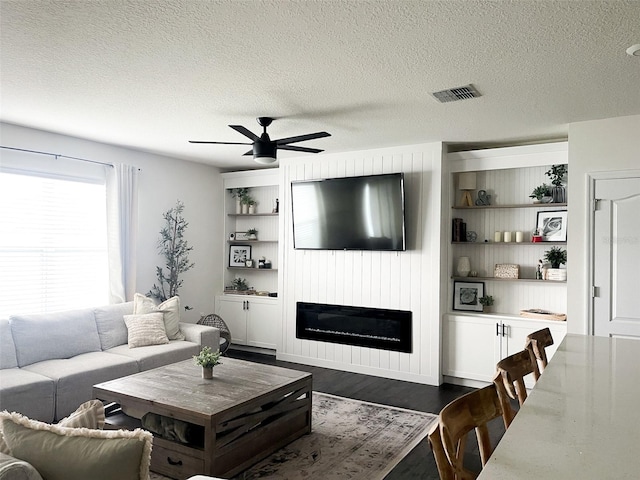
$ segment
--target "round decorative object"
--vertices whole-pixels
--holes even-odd
[[[457,275],[460,277],[466,277],[470,274],[469,273],[471,270],[469,257],[463,256],[459,258],[457,266]]]
[[[477,233],[474,231],[469,231],[468,233],[467,231],[466,238],[467,242],[476,242],[477,238]]]
[[[210,314],[203,317],[198,320],[197,324],[210,326],[218,328],[220,331],[220,350],[223,355],[229,347],[231,343],[231,334],[229,328],[222,318],[215,314]]]

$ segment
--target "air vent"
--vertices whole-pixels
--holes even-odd
[[[461,86],[462,87],[453,88],[432,93],[432,94],[439,102],[444,103],[462,100],[475,98],[481,96],[475,88],[471,85]]]

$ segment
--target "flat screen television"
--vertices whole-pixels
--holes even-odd
[[[294,248],[314,250],[376,250],[405,251],[404,178],[402,173],[325,179],[308,181],[296,181],[291,183]]]

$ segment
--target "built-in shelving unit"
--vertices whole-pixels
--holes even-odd
[[[550,182],[545,173],[553,164],[567,164],[567,143],[482,150],[447,154],[450,181],[449,222],[453,226],[453,218],[461,218],[466,225],[467,239],[475,237],[475,241],[453,241],[453,232],[446,248],[449,288],[449,305],[443,319],[443,373],[448,379],[457,383],[470,381],[491,382],[497,360],[523,349],[526,335],[538,329],[549,327],[558,344],[566,332],[566,322],[555,322],[521,317],[520,310],[538,308],[560,313],[567,312],[567,282],[536,279],[536,272],[539,261],[550,248],[567,245],[566,241],[531,242],[532,234],[537,225],[538,212],[568,211],[568,203],[534,203],[529,196],[536,186]],[[489,314],[474,309],[482,306],[454,308],[454,290],[458,282],[483,284],[483,293],[494,297],[495,302]],[[475,172],[476,188],[471,194],[475,201],[478,190],[484,190],[490,197],[491,205],[460,206],[461,191],[457,189],[459,174],[464,172]],[[516,264],[519,269],[519,278],[495,278],[494,271],[496,264]],[[475,276],[459,276],[455,268],[461,256],[468,257]],[[496,232],[512,232],[512,240],[516,232],[522,232],[523,242],[495,242]]]

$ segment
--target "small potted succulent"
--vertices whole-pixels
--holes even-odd
[[[220,351],[213,352],[209,346],[204,346],[198,355],[193,356],[195,364],[202,367],[202,378],[207,379],[213,378],[213,367],[223,363],[219,360],[221,355]]]
[[[539,228],[535,228],[532,233],[532,241],[533,243],[537,243],[542,242],[542,235]]]
[[[483,312],[486,313],[490,312],[494,303],[494,298],[490,295],[483,295],[479,300],[480,303],[483,307]]]
[[[534,199],[534,203],[548,203],[551,199],[551,195],[550,197],[551,192],[549,186],[543,183],[543,184],[538,186],[534,188],[532,192],[529,196],[530,198]]]
[[[257,236],[258,230],[254,228],[251,228],[246,231],[247,236],[249,240],[257,240]]]

